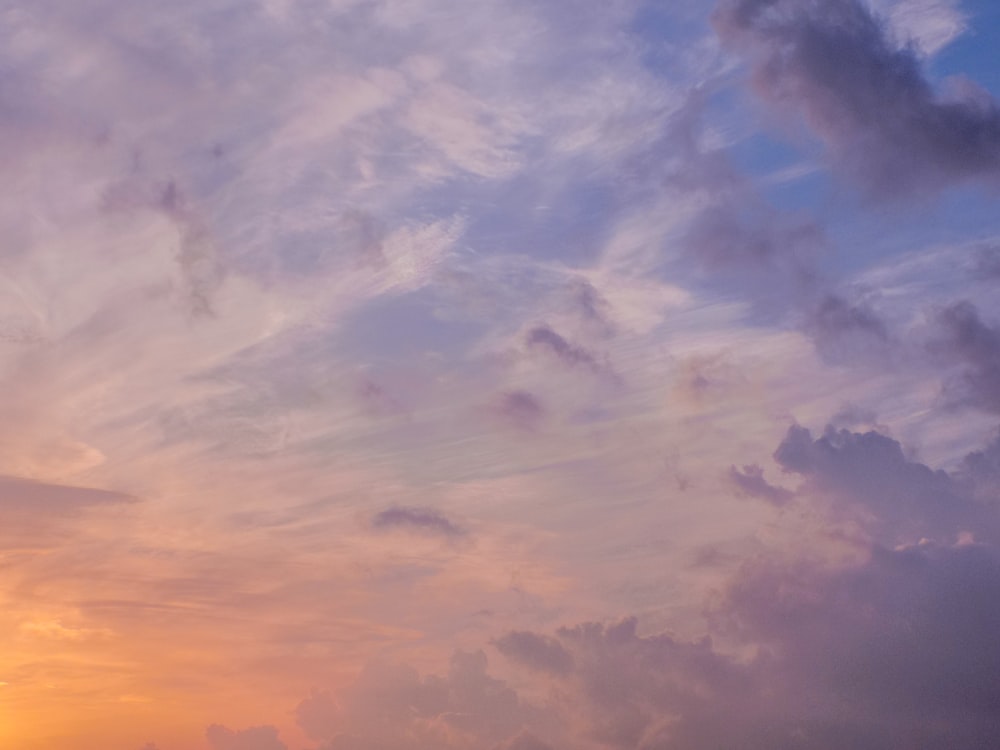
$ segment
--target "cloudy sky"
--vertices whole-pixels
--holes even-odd
[[[0,0],[0,639],[0,745],[25,750],[835,750],[995,748],[1000,714],[1000,7],[985,0]]]

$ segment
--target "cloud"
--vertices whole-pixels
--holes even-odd
[[[0,476],[0,505],[8,512],[66,515],[75,513],[89,506],[135,502],[135,498],[123,493],[99,489],[48,483],[10,476]]]
[[[718,271],[730,268],[780,271],[798,279],[800,283],[808,283],[814,276],[813,266],[826,241],[821,228],[811,220],[781,214],[762,206],[754,206],[753,212],[747,209],[734,204],[717,206],[708,210],[697,219],[686,240],[689,251],[696,260],[707,268]]]
[[[1000,552],[994,547],[974,544],[944,545],[927,543],[890,550],[876,545],[867,559],[844,566],[760,557],[744,566],[711,608],[711,638],[686,642],[666,634],[638,635],[634,619],[610,626],[589,623],[559,630],[556,635],[580,667],[552,692],[552,701],[569,727],[578,727],[575,742],[595,741],[617,747],[640,747],[679,750],[736,746],[750,750],[831,750],[845,746],[874,749],[895,746],[989,748],[1000,725],[1000,686],[995,679],[1000,653],[994,634],[1000,625],[1000,609],[994,593],[1000,582]],[[716,644],[738,645],[735,653]]]
[[[335,722],[321,712],[335,710],[332,701],[315,693],[301,704],[297,714],[304,729],[317,739],[326,739],[322,750],[424,750],[433,746],[469,750],[515,742],[525,729],[537,719],[538,712],[522,702],[514,690],[488,674],[485,653],[460,651],[453,654],[447,674],[421,677],[415,669],[406,665],[373,662],[367,665],[354,683],[338,695],[339,713]]]
[[[298,704],[295,710],[296,723],[311,739],[322,740],[334,737],[337,733],[340,719],[339,708],[334,698],[330,692],[313,689],[310,694]]]
[[[277,730],[271,726],[261,726],[235,731],[221,725],[213,724],[206,731],[206,737],[213,750],[287,750],[287,746],[279,740]]]
[[[936,93],[922,72],[915,50],[894,45],[883,21],[859,0],[726,0],[714,14],[714,23],[722,41],[745,57],[752,65],[754,90],[766,101],[800,114],[831,149],[831,158],[876,195],[889,196],[938,191],[942,186],[979,178],[995,184],[1000,174],[1000,109],[993,98],[969,84],[957,85],[949,98]]]
[[[875,0],[873,4],[875,8],[884,13],[892,26],[896,37],[914,42],[923,55],[932,55],[940,51],[968,29],[968,21],[960,6],[959,0]]]
[[[418,531],[442,535],[448,537],[459,537],[465,535],[466,531],[452,521],[439,511],[432,508],[396,506],[379,512],[373,518],[371,522],[373,527],[380,530],[395,529]]]
[[[995,280],[1000,279],[1000,245],[993,244],[978,248],[976,253],[974,266],[971,276],[977,280]]]
[[[560,675],[568,674],[573,668],[573,658],[557,640],[526,631],[512,631],[494,641],[493,644],[505,657],[531,668]]]
[[[787,489],[770,484],[764,477],[763,469],[757,465],[746,465],[741,469],[731,465],[728,475],[733,484],[744,494],[748,496],[760,498],[775,506],[782,506],[786,504],[793,498],[794,494]]]
[[[544,742],[529,732],[524,731],[507,741],[497,746],[493,750],[553,750],[552,746]]]
[[[946,382],[946,393],[954,402],[993,413],[1000,413],[1000,328],[990,326],[981,319],[975,306],[968,302],[958,302],[941,311],[937,318],[937,322],[943,332],[943,336],[931,342],[930,349],[941,358],[945,364],[958,364],[962,369],[957,376]]]
[[[775,707],[784,706],[787,737],[804,730],[802,747],[833,748],[833,738],[856,736],[863,746],[908,743],[961,747],[988,747],[990,735],[1000,726],[1000,688],[993,676],[1000,663],[1000,650],[989,633],[1000,624],[1000,608],[989,591],[1000,582],[1000,560],[996,548],[973,545],[951,547],[929,544],[890,551],[876,547],[869,562],[848,569],[800,568],[764,565],[747,571],[729,590],[726,615],[746,639],[763,645],[771,656],[758,662],[760,687],[776,691]]]
[[[964,458],[956,473],[959,480],[968,484],[972,495],[995,510],[1000,509],[1000,433],[988,445],[981,449],[970,452]]]
[[[573,344],[547,326],[542,324],[529,330],[524,338],[529,351],[544,352],[548,354],[558,361],[570,367],[580,367],[596,372],[600,372],[604,369],[592,353],[581,347]]]
[[[0,510],[8,521],[0,530],[0,548],[17,548],[49,544],[62,537],[71,522],[75,522],[89,511],[104,507],[134,503],[137,499],[121,492],[41,482],[15,477],[0,475]]]
[[[994,634],[1000,629],[1000,549],[996,542],[996,485],[1000,472],[1000,437],[966,456],[951,474],[907,458],[900,443],[880,433],[828,428],[818,437],[795,425],[776,448],[775,459],[785,470],[804,479],[795,496],[796,508],[833,522],[852,508],[871,537],[860,540],[850,558],[803,557],[758,541],[707,600],[701,633],[643,632],[635,616],[608,623],[584,622],[550,631],[509,630],[491,643],[519,671],[518,689],[490,675],[484,653],[456,652],[446,676],[424,675],[406,665],[371,662],[352,685],[337,694],[315,690],[295,710],[299,725],[326,750],[425,750],[430,747],[508,750],[591,745],[658,750],[700,750],[705,747],[740,747],[749,750],[830,750],[847,746],[873,750],[895,746],[989,748],[1000,726],[1000,651]],[[738,486],[777,505],[788,502],[790,494],[766,482],[759,466],[731,467],[730,478]]]
[[[907,459],[899,442],[874,431],[861,433],[829,427],[815,440],[808,429],[792,425],[773,456],[785,471],[803,476],[806,481],[800,490],[818,495],[817,501],[829,501],[835,515],[843,514],[863,524],[879,538],[889,543],[914,543],[922,538],[951,539],[964,530],[980,529],[994,533],[995,527],[981,506],[970,499],[951,475],[918,462]]]
[[[495,412],[506,422],[522,430],[531,430],[536,429],[545,416],[546,411],[539,399],[530,392],[519,390],[502,393],[495,406]]]
[[[865,303],[852,303],[835,294],[829,293],[807,313],[803,326],[804,330],[814,343],[819,354],[826,361],[832,364],[885,361],[894,344],[885,322]]]

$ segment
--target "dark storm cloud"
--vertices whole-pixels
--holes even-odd
[[[371,521],[373,527],[380,530],[393,529],[413,530],[451,537],[456,537],[464,535],[465,531],[439,511],[432,508],[395,506],[382,511],[376,514]]]
[[[997,179],[1000,175],[1000,111],[994,99],[968,85],[948,99],[938,95],[924,76],[914,47],[895,45],[884,23],[861,0],[733,0],[723,3],[714,15],[714,24],[722,40],[745,57],[752,65],[754,90],[765,100],[799,113],[832,150],[837,161],[875,193],[885,196],[936,190],[949,183],[974,178]]]

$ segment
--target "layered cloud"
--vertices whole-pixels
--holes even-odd
[[[0,744],[25,750],[143,746],[163,750],[692,748],[985,747],[994,731],[995,609],[998,465],[997,101],[969,80],[995,86],[975,9],[944,0],[654,2],[379,0],[194,0],[170,3],[49,0],[26,7],[0,3],[0,148],[8,195],[0,209],[0,633],[10,645],[0,660]]]

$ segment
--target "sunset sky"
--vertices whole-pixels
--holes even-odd
[[[985,0],[0,0],[0,748],[34,750],[995,750],[1000,719],[1000,4]]]

